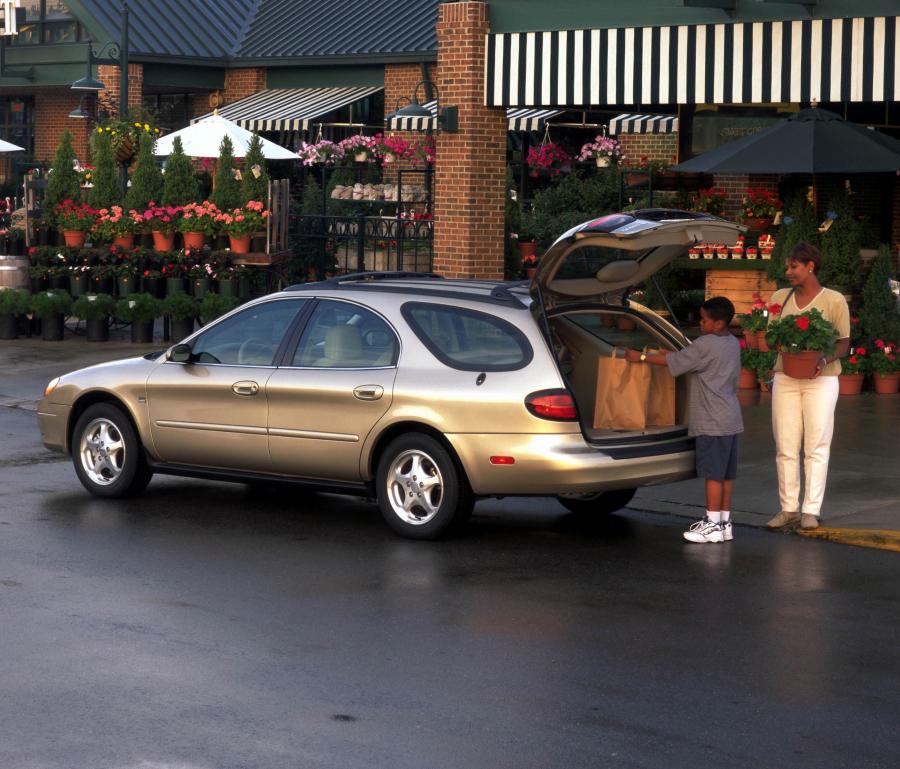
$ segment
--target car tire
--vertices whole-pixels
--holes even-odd
[[[381,513],[389,527],[398,534],[411,539],[435,540],[456,530],[470,517],[474,504],[474,497],[465,476],[448,451],[435,438],[422,434],[408,434],[396,439],[389,444],[379,460],[376,477],[376,494]]]
[[[152,477],[152,471],[148,465],[138,436],[129,418],[121,408],[112,404],[104,403],[91,406],[81,415],[76,424],[72,440],[72,456],[76,473],[83,486],[97,497],[113,498],[135,495],[144,490]]]
[[[576,496],[557,497],[558,501],[571,512],[580,515],[602,515],[614,513],[628,505],[636,493],[636,489],[621,489]]]

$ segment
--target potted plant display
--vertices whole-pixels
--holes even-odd
[[[115,307],[115,301],[110,294],[84,294],[74,302],[72,314],[86,322],[86,340],[90,342],[104,342],[109,340],[109,319]]]
[[[249,252],[250,242],[253,233],[264,228],[269,213],[260,201],[248,201],[245,205],[232,211],[221,213],[218,220],[224,231],[228,233],[230,240],[232,253],[239,254],[245,254]]]
[[[743,330],[744,339],[748,348],[754,350],[759,349],[759,332],[763,332],[763,337],[767,323],[767,307],[759,292],[754,292],[752,296],[753,298],[753,304],[749,313],[744,313],[738,314],[738,320]]]
[[[841,358],[841,373],[839,377],[839,395],[855,395],[861,392],[865,375],[869,368],[869,361],[866,348],[860,347],[851,347],[847,356]]]
[[[698,190],[694,195],[693,206],[694,210],[700,212],[721,217],[724,213],[727,194],[725,190],[721,188],[712,187]]]
[[[179,206],[157,206],[152,201],[142,215],[144,225],[150,227],[153,237],[155,251],[170,251],[174,249],[174,236],[183,208]]]
[[[187,275],[191,288],[191,292],[195,298],[200,299],[209,291],[211,282],[215,274],[213,267],[210,263],[198,263],[190,266],[187,270]]]
[[[67,199],[55,208],[55,217],[58,228],[63,234],[66,247],[80,248],[84,246],[87,235],[95,226],[97,218],[97,212],[86,204],[79,204]]]
[[[160,301],[149,293],[141,292],[120,299],[115,306],[114,315],[117,319],[131,324],[131,342],[136,343],[148,343],[153,341],[153,331],[155,319],[161,315]]]
[[[757,372],[758,364],[758,351],[752,348],[748,345],[746,340],[741,340],[741,366],[739,382],[739,389],[746,390],[753,390],[758,388],[758,376]]]
[[[176,292],[166,296],[161,305],[162,314],[170,318],[172,326],[172,337],[175,342],[180,341],[192,333],[195,319],[198,313],[198,301],[184,292]]]
[[[870,363],[873,374],[873,382],[876,394],[896,394],[900,388],[900,357],[897,353],[897,342],[887,342],[881,338],[874,340],[874,347],[870,359]]]
[[[572,170],[572,158],[559,144],[548,142],[537,147],[530,148],[526,157],[526,164],[529,169],[529,175],[534,178],[542,176],[556,177]]]
[[[782,204],[777,195],[769,190],[758,188],[749,188],[742,202],[741,217],[742,222],[752,231],[762,233],[766,232],[771,225],[777,212],[781,210]]]
[[[178,255],[173,253],[166,256],[160,265],[160,273],[165,283],[165,294],[168,295],[175,293],[184,293],[186,289],[185,277],[186,269],[186,265],[179,259]]]
[[[618,161],[624,154],[618,141],[614,138],[598,134],[592,142],[588,142],[583,145],[577,157],[578,161],[585,161],[594,160],[597,167],[607,167],[618,162]]]
[[[351,158],[356,162],[370,162],[374,160],[376,152],[377,141],[375,137],[366,136],[362,134],[357,134],[346,138],[338,143],[344,158]]]
[[[8,288],[0,291],[0,339],[15,339],[17,335],[18,316],[25,314],[29,311],[31,304],[31,294],[23,289]]]
[[[143,225],[143,219],[138,212],[131,210],[125,210],[121,206],[113,205],[99,210],[94,230],[97,240],[105,242],[111,242],[116,246],[124,250],[131,250],[134,246],[134,236],[137,229]]]
[[[200,300],[198,313],[201,321],[205,324],[223,315],[238,306],[239,301],[236,297],[223,295],[209,292]]]
[[[765,336],[769,346],[781,354],[784,372],[788,376],[799,379],[810,379],[814,377],[819,360],[823,357],[834,353],[837,339],[837,331],[833,325],[823,317],[820,311],[815,308],[796,315],[791,315],[772,321],[769,325]]]
[[[41,326],[42,338],[46,341],[62,341],[64,334],[64,327],[65,317],[72,312],[72,299],[68,293],[60,291],[45,291],[32,296],[32,310],[37,318],[41,318]]]
[[[182,232],[185,249],[198,249],[202,248],[207,237],[215,235],[218,228],[217,219],[221,213],[216,205],[210,201],[205,201],[201,203],[187,203],[182,210],[182,215],[178,222],[178,229]]]
[[[304,166],[311,166],[319,164],[332,165],[336,163],[344,157],[344,150],[340,145],[328,140],[321,140],[311,144],[303,142],[297,153]]]

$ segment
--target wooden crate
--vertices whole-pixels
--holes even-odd
[[[767,278],[764,270],[721,270],[709,269],[706,274],[705,286],[706,298],[710,298],[714,296],[724,296],[731,300],[735,307],[736,314],[749,312],[754,300],[752,295],[756,292],[761,294],[764,300],[768,300],[777,287],[775,283]]]

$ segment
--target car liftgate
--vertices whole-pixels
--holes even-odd
[[[319,272],[344,273],[397,270],[416,272],[431,272],[433,255],[433,221],[431,211],[433,171],[404,170],[397,173],[397,183],[338,185],[328,184],[324,177],[322,214],[304,215],[299,218],[297,233],[301,250],[310,266],[315,266]]]

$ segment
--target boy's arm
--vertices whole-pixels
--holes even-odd
[[[667,358],[673,351],[665,350],[656,350],[649,352],[645,352],[638,350],[626,349],[626,360],[633,363],[644,362],[663,366],[667,365]]]

